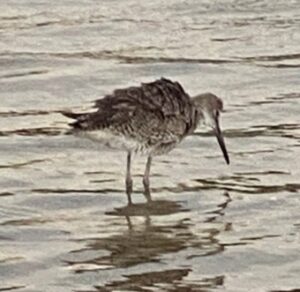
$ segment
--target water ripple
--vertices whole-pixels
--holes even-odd
[[[13,169],[19,168],[30,165],[38,163],[42,163],[46,161],[50,161],[50,159],[34,159],[36,160],[31,160],[24,162],[20,163],[16,163],[5,165],[0,165],[0,169],[3,168],[15,168]]]
[[[30,70],[22,72],[17,72],[8,74],[0,75],[0,79],[6,79],[20,77],[25,77],[33,75],[38,75],[45,74],[49,72],[49,70],[45,69],[40,69],[42,70],[35,69],[37,70]]]
[[[27,287],[25,286],[19,285],[21,286],[14,286],[0,287],[0,291],[12,291],[22,289]]]

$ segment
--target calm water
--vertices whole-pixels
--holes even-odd
[[[299,291],[300,287],[300,5],[299,0],[257,1],[222,0],[118,1],[66,0],[60,1],[10,0],[0,2],[0,265],[0,291],[76,291],[81,292],[104,291]],[[94,144],[63,134],[68,120],[59,114],[60,109],[81,110],[89,107],[92,101],[116,88],[151,81],[162,76],[180,81],[191,95],[209,90],[223,98],[226,110],[222,117],[222,124],[232,164],[226,165],[214,137],[200,129],[167,156],[156,157],[152,173],[152,195],[156,202],[146,206],[142,191],[141,177],[146,158],[136,158],[134,162],[134,207],[127,208],[124,188],[125,154],[110,152]]]

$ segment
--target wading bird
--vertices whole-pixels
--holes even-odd
[[[144,194],[149,203],[151,200],[149,179],[151,162],[153,156],[164,154],[169,152],[188,135],[193,133],[200,123],[211,127],[216,136],[226,162],[229,164],[229,158],[219,124],[219,115],[223,108],[222,100],[213,94],[209,93],[197,95],[191,98],[184,90],[180,84],[167,79],[162,78],[150,83],[143,83],[138,87],[131,87],[115,90],[111,95],[107,95],[103,98],[95,101],[95,112],[83,113],[62,112],[64,115],[75,120],[70,125],[74,134],[85,137],[114,149],[122,150],[127,152],[126,184],[126,193],[128,197],[128,204],[132,204],[131,195],[132,191],[131,162],[132,153],[144,154],[148,156],[143,178]]]

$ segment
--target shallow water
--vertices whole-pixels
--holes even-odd
[[[12,0],[0,2],[0,224],[0,291],[229,291],[300,291],[300,170],[299,166],[300,144],[300,1],[237,1],[143,1],[80,1],[66,0],[58,2]],[[222,124],[232,163],[226,166],[214,137],[200,129],[168,155],[155,158],[151,179],[154,202],[147,205],[142,194],[141,177],[146,158],[136,157],[134,161],[134,207],[127,207],[124,189],[125,154],[110,152],[92,143],[64,134],[68,120],[58,113],[62,110],[82,110],[88,108],[92,101],[116,88],[151,81],[162,76],[179,80],[190,94],[211,91],[223,98],[226,110],[222,117]]]

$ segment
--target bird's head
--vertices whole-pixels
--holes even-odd
[[[220,113],[223,109],[223,105],[222,100],[213,94],[209,93],[205,93],[196,96],[192,99],[200,115],[200,123],[206,125],[212,129],[216,136],[226,162],[228,164],[230,163],[228,153],[225,144],[224,140],[219,124],[219,119]]]

